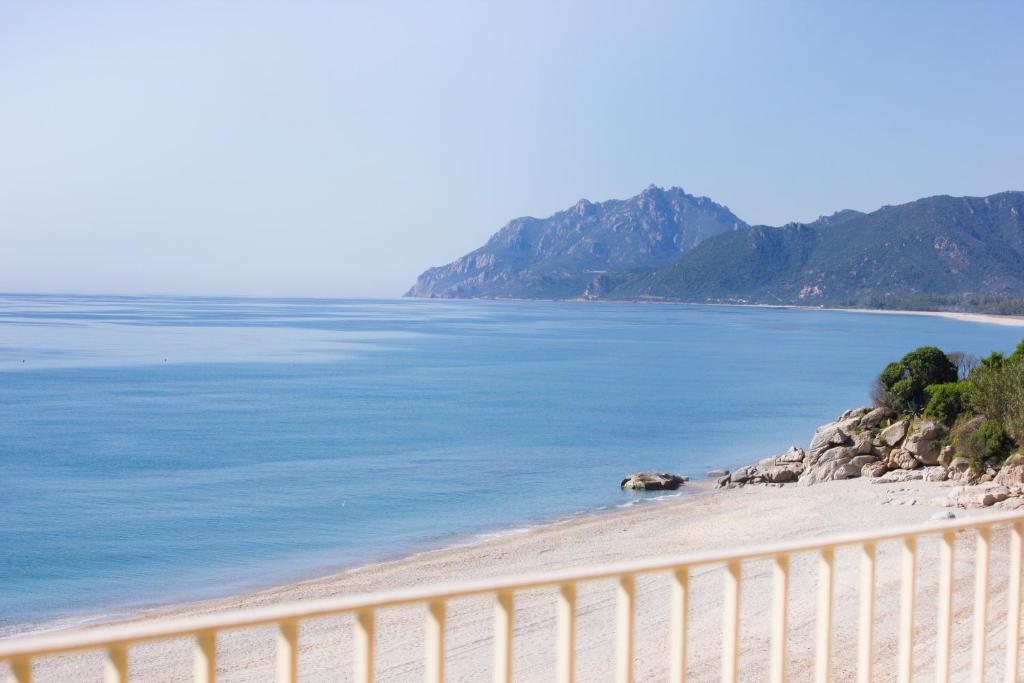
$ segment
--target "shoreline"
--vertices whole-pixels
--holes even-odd
[[[421,560],[429,561],[432,556],[453,554],[525,536],[556,531],[560,528],[667,505],[677,504],[697,496],[712,494],[716,491],[713,478],[688,482],[677,490],[641,492],[629,502],[573,511],[554,518],[472,533],[444,535],[413,550],[382,554],[375,559],[311,568],[280,580],[253,581],[247,588],[225,590],[222,594],[204,597],[172,599],[147,605],[112,608],[108,611],[91,611],[48,618],[38,622],[26,621],[0,625],[0,640],[109,625],[215,611],[227,602],[231,607],[246,606],[252,601],[262,605],[265,598],[298,590],[310,585],[339,582],[353,575],[378,571]]]
[[[692,485],[693,493],[655,505],[638,505],[604,514],[568,519],[462,546],[432,550],[394,561],[240,595],[145,610],[124,621],[136,622],[292,602],[425,586],[460,580],[469,581],[557,569],[580,569],[612,563],[881,528],[929,523],[949,489],[942,483],[917,481],[878,485],[861,478],[816,485],[714,489],[707,481]],[[448,634],[452,680],[486,679],[491,655],[492,601],[483,597],[462,600],[451,606]],[[580,680],[604,679],[607,669],[607,624],[614,616],[614,587],[598,582],[580,589],[577,672]],[[422,611],[414,608],[398,608],[380,616],[382,639],[376,652],[379,680],[410,680],[422,664]],[[534,590],[517,597],[517,637],[529,644],[516,657],[517,680],[547,680],[551,665],[543,647],[554,621],[543,616],[554,607],[550,594]],[[720,578],[714,569],[693,575],[693,679],[712,678],[718,664],[714,640],[718,634]],[[351,643],[346,617],[311,622],[303,631],[303,670],[317,680],[336,680],[348,668]],[[256,629],[225,633],[218,644],[223,668],[217,679],[228,681],[265,681],[273,667],[272,631]],[[192,665],[187,643],[168,641],[149,644],[132,668],[137,680],[186,679]],[[94,667],[101,652],[47,660],[34,678],[40,681],[79,680]],[[642,596],[662,594],[657,575],[639,582],[638,622],[653,632],[667,628],[667,613]],[[649,662],[665,662],[664,641],[638,641],[638,653]],[[836,587],[837,600],[850,600],[858,588],[854,575],[839,574]],[[744,628],[755,628],[766,605],[759,602],[770,591],[751,595],[746,608],[754,616]],[[794,565],[793,586],[815,583],[814,564]],[[813,619],[793,619],[794,637],[812,639]],[[896,562],[899,547],[879,546],[879,563]],[[836,629],[854,629],[856,620],[837,611]],[[880,574],[880,595],[896,589],[891,576]],[[956,510],[957,517],[984,515],[986,510]],[[769,573],[751,564],[750,581]],[[958,562],[968,563],[971,553],[958,554]],[[961,571],[966,583],[970,571]]]
[[[489,298],[485,297],[451,298],[404,296],[400,299],[428,301],[540,302],[557,303],[652,305],[659,305],[783,309],[817,311],[934,317],[941,317],[960,321],[1014,327],[1024,327],[1024,316],[971,312],[901,309],[851,308],[787,304],[704,302],[697,302],[651,299],[627,299],[621,300],[576,298],[566,299],[500,297]]]

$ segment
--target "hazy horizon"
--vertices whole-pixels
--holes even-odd
[[[981,196],[1024,187],[1024,146],[1018,120],[1024,93],[1013,85],[1024,70],[1016,29],[1024,17],[1024,6],[1007,3],[870,3],[838,7],[799,3],[764,8],[742,3],[520,4],[504,7],[449,3],[432,5],[286,4],[145,6],[115,2],[102,5],[0,5],[0,218],[5,242],[0,254],[0,292],[394,298],[401,295],[420,272],[473,250],[513,217],[549,215],[578,201],[627,198],[652,183],[710,197],[754,225],[806,221],[843,209],[871,210],[938,194]]]

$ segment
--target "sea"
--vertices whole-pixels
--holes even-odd
[[[0,295],[0,634],[70,624],[154,606],[254,590],[559,520],[663,500],[665,495],[622,492],[618,482],[630,472],[659,469],[701,479],[713,468],[732,468],[807,442],[816,426],[867,400],[871,381],[886,363],[925,343],[978,355],[1014,349],[1024,329],[936,317],[784,308],[496,301],[370,300],[25,295]]]

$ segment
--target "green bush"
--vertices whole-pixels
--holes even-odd
[[[1000,423],[1009,435],[1020,443],[1024,443],[1024,363],[1007,361],[999,364],[986,364],[971,373],[969,400],[974,411]]]
[[[1009,454],[1014,444],[1001,425],[996,420],[986,419],[978,429],[970,434],[965,440],[970,450],[979,454],[982,459],[995,459],[1002,460]]]
[[[927,399],[925,392],[926,387],[935,384],[955,383],[959,377],[956,365],[937,347],[921,347],[904,356],[899,362],[887,365],[878,378],[878,390],[875,400],[880,404],[911,413],[917,413],[925,406]]]
[[[935,384],[925,387],[925,393],[928,399],[927,404],[924,409],[924,415],[934,418],[950,427],[963,412],[970,412],[970,398],[971,384],[965,381],[951,383]]]

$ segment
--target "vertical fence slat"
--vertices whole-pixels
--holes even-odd
[[[575,664],[576,608],[576,589],[574,583],[566,583],[559,587],[557,601],[556,676],[557,683],[570,683],[574,682]]]
[[[1012,524],[1010,531],[1009,556],[1009,574],[1007,594],[1007,633],[1005,674],[1004,678],[1007,683],[1015,683],[1018,679],[1020,640],[1022,561],[1022,553],[1024,553],[1024,522],[1017,521]]]
[[[897,679],[899,683],[911,683],[913,664],[914,616],[917,541],[915,537],[909,536],[902,539],[901,560],[901,578],[899,631],[898,636]]]
[[[496,594],[495,605],[495,641],[494,664],[494,683],[511,683],[512,677],[512,655],[514,620],[514,594],[510,591],[502,591]]]
[[[426,653],[425,679],[427,683],[443,683],[445,674],[445,638],[446,616],[446,604],[444,600],[436,600],[428,603],[425,627],[426,635],[425,641]]]
[[[16,658],[8,662],[9,672],[7,677],[8,683],[31,683],[31,658]]]
[[[775,557],[773,561],[773,583],[772,616],[770,654],[770,682],[775,683],[786,683],[786,668],[788,633],[788,598],[789,556],[781,555]]]
[[[216,679],[216,632],[204,632],[197,635],[193,647],[193,675],[195,683],[214,683]]]
[[[876,547],[874,543],[869,542],[861,545],[858,632],[858,683],[872,683],[873,673],[873,653],[875,598],[876,562]]]
[[[122,645],[115,645],[107,648],[105,652],[104,665],[104,683],[127,683],[128,679],[128,651],[126,646]]]
[[[355,613],[353,626],[354,630],[353,644],[354,650],[354,683],[373,683],[375,672],[374,660],[375,656],[375,614],[373,608],[359,610]]]
[[[635,597],[635,578],[631,575],[627,574],[619,577],[617,592],[616,669],[616,683],[632,683],[633,679]]]
[[[950,531],[943,533],[940,543],[939,554],[939,567],[940,571],[938,591],[938,605],[936,643],[936,683],[948,683],[950,674],[950,662],[953,613],[954,565],[956,536],[955,532]]]
[[[671,585],[670,660],[670,683],[685,683],[687,675],[688,604],[689,592],[689,571],[687,567],[673,571]]]
[[[832,651],[831,643],[832,619],[832,601],[834,577],[834,548],[825,548],[820,551],[817,605],[815,677],[816,683],[828,683],[830,678]]]
[[[290,620],[278,624],[276,652],[276,683],[296,683],[298,674],[298,621]]]
[[[989,527],[979,527],[976,532],[977,544],[975,556],[976,568],[974,603],[975,609],[973,627],[972,650],[972,668],[971,679],[973,683],[984,683],[986,666],[985,657],[987,620],[989,563],[991,532]]]
[[[721,682],[726,683],[737,683],[739,672],[739,634],[740,612],[740,587],[742,579],[742,563],[738,560],[732,560],[726,565],[724,577],[723,616],[723,634],[721,672]]]

